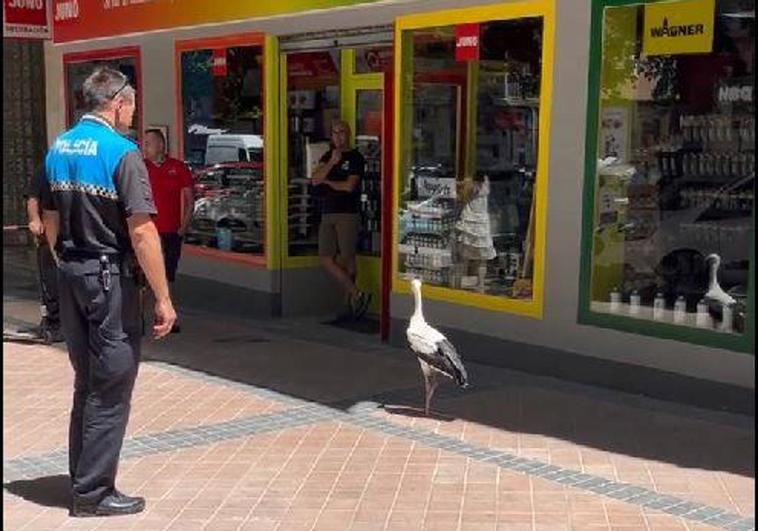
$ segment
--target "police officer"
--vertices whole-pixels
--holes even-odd
[[[73,495],[70,512],[72,516],[100,516],[138,513],[144,509],[144,498],[123,495],[115,487],[116,470],[130,409],[131,396],[140,357],[141,321],[133,265],[136,259],[155,296],[154,338],[161,338],[170,332],[176,316],[169,294],[159,237],[151,218],[156,212],[145,166],[137,146],[122,135],[130,127],[135,107],[135,91],[124,74],[109,68],[98,68],[83,83],[83,95],[90,111],[72,128],[57,138],[46,158],[46,180],[42,195],[43,219],[48,236],[58,257],[60,307],[62,327],[75,375],[74,393],[69,436],[69,464]]]
[[[40,198],[43,183],[45,179],[45,168],[42,164],[32,176],[25,194],[27,214],[29,221],[29,230],[35,237],[38,273],[40,281],[40,291],[42,315],[40,326],[40,332],[47,343],[63,342],[63,338],[60,329],[57,278],[57,269],[53,254],[47,241],[42,220],[42,210],[40,204]]]

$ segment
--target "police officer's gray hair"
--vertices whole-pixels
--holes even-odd
[[[130,86],[128,77],[121,72],[109,67],[98,67],[93,72],[84,82],[82,88],[85,104],[89,110],[100,110],[106,107],[119,96],[134,101],[135,93],[134,88]]]

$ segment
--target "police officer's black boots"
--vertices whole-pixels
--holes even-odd
[[[115,489],[112,493],[106,496],[97,504],[93,504],[78,502],[75,496],[72,503],[70,515],[76,517],[105,516],[126,515],[139,513],[143,511],[145,507],[145,500],[141,497],[135,497],[124,495]]]

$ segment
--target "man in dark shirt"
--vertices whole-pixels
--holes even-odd
[[[356,277],[356,252],[360,222],[359,215],[360,183],[365,171],[365,160],[358,150],[350,148],[350,127],[345,121],[337,120],[332,125],[331,131],[332,141],[332,149],[323,156],[313,174],[312,182],[321,188],[322,217],[319,229],[319,255],[323,266],[329,274],[343,286],[348,298],[348,303],[355,318],[360,318],[366,313],[370,300],[370,295],[358,289],[355,283]]]
[[[114,487],[117,465],[130,410],[131,396],[140,358],[141,322],[134,268],[135,256],[156,298],[154,336],[159,339],[169,333],[176,317],[169,293],[158,233],[150,217],[156,213],[146,168],[137,146],[123,135],[130,127],[135,107],[135,92],[123,74],[110,68],[98,68],[84,81],[83,94],[90,111],[72,128],[57,138],[46,157],[46,180],[42,192],[43,219],[47,235],[58,257],[61,321],[71,363],[75,372],[74,393],[69,435],[69,469],[73,493],[70,514],[74,516],[102,516],[138,513],[144,509],[144,498],[123,495]]]
[[[47,241],[42,220],[42,210],[40,204],[40,198],[45,177],[44,164],[32,175],[25,195],[27,213],[29,221],[29,230],[35,237],[38,273],[40,281],[40,290],[42,317],[40,325],[40,332],[47,343],[62,342],[63,338],[60,329],[57,276],[57,269],[54,257]]]

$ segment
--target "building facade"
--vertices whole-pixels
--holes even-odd
[[[741,412],[752,412],[754,389],[754,31],[754,0],[686,0],[671,2],[588,0],[479,1],[465,9],[448,0],[413,0],[401,2],[342,1],[327,9],[305,1],[262,7],[238,1],[210,13],[199,0],[195,10],[162,3],[105,2],[99,7],[70,0],[55,2],[55,41],[44,45],[48,141],[77,119],[83,110],[79,84],[96,64],[109,64],[129,75],[140,93],[133,135],[138,142],[146,127],[165,129],[171,153],[191,165],[195,173],[196,206],[181,268],[184,301],[219,311],[259,316],[329,315],[341,301],[317,262],[318,192],[308,181],[312,166],[327,149],[330,123],[340,117],[353,125],[353,142],[367,160],[362,184],[359,283],[375,295],[371,311],[379,317],[381,338],[401,344],[411,307],[408,278],[423,277],[427,319],[446,331],[468,359]]]
[[[45,86],[44,79],[45,71],[43,41],[14,38],[3,38],[3,90],[4,94],[3,109],[3,133],[4,137],[3,148],[3,217],[5,225],[25,225],[27,221],[24,194],[30,176],[43,159],[47,146],[47,135],[45,117]],[[5,244],[28,244],[28,240],[26,231],[13,231],[4,234]]]

